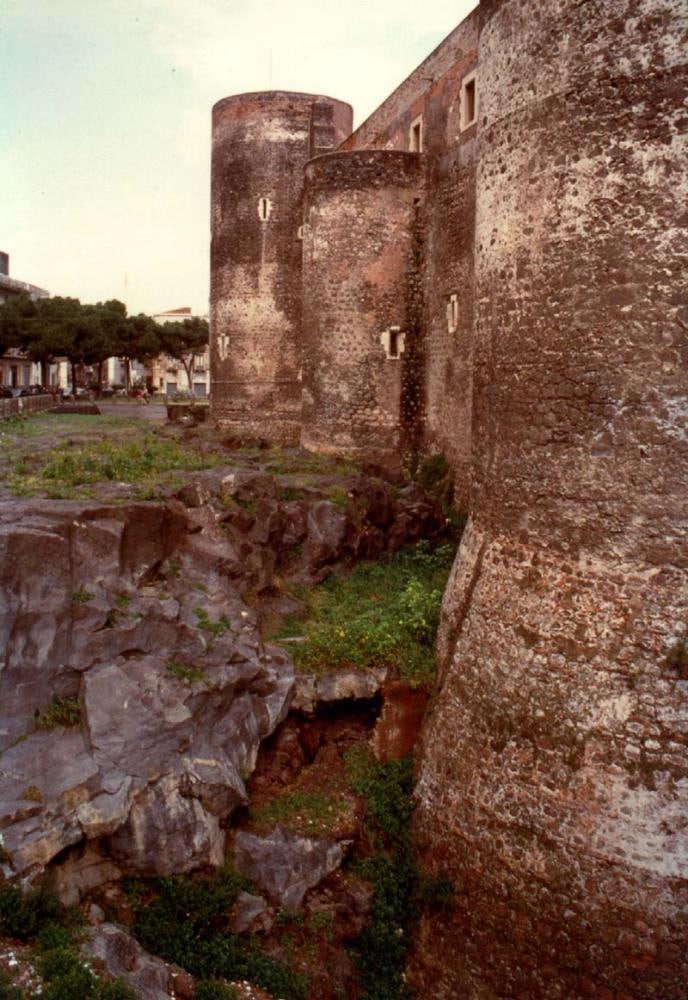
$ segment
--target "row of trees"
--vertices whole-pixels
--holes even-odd
[[[126,387],[130,388],[132,360],[144,362],[162,353],[169,355],[181,362],[192,386],[192,369],[194,356],[202,352],[208,342],[208,322],[196,317],[161,325],[145,314],[128,316],[126,306],[116,299],[92,305],[82,304],[75,298],[56,297],[33,300],[23,294],[0,305],[0,356],[10,348],[18,348],[33,361],[41,365],[41,384],[48,385],[48,366],[59,358],[67,358],[70,363],[72,387],[77,385],[77,367],[81,365],[94,366],[98,371],[98,382],[102,384],[103,365],[109,357],[120,357],[125,361]]]

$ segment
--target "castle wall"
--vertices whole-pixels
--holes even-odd
[[[413,251],[417,210],[420,193],[420,158],[417,154],[377,151],[328,154],[311,161],[306,168],[304,204],[304,311],[302,444],[311,450],[369,457],[398,456],[406,417],[412,419],[405,394],[414,380],[405,378],[409,366],[415,363],[414,341],[417,337]]]
[[[476,312],[472,518],[445,596],[441,634],[442,672],[422,743],[417,828],[426,864],[452,881],[457,894],[454,914],[422,924],[411,973],[422,994],[433,997],[624,998],[681,999],[688,981],[685,914],[688,897],[686,673],[686,529],[686,321],[680,313],[680,103],[685,90],[685,42],[679,35],[682,0],[503,0],[482,4],[476,264]]]
[[[301,405],[301,324],[302,302],[301,265],[301,202],[304,166],[311,157],[334,147],[351,131],[352,112],[349,105],[325,97],[284,92],[270,92],[225,98],[213,107],[211,287],[211,416],[225,429],[243,438],[260,437],[284,443],[297,443],[300,431]]]
[[[412,124],[421,122],[425,198],[422,213],[422,226],[424,237],[422,274],[424,358],[423,426],[422,449],[445,454],[454,471],[456,502],[461,509],[468,509],[470,482],[474,284],[475,172],[477,155],[476,126],[463,128],[461,104],[461,82],[476,69],[479,19],[477,10],[468,16],[340,148],[344,149],[379,148],[410,149]]]

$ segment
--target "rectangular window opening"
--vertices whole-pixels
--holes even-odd
[[[467,123],[474,121],[476,116],[475,101],[475,80],[470,80],[466,86],[466,113]]]
[[[421,153],[423,150],[423,141],[422,116],[420,116],[411,123],[409,133],[409,148],[411,152]]]
[[[389,332],[389,358],[399,358],[399,334],[400,332],[398,328],[392,328]]]
[[[460,111],[460,129],[463,130],[474,124],[477,119],[477,86],[476,73],[473,72],[462,80],[461,92]]]

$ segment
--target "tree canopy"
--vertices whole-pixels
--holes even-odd
[[[194,357],[204,351],[209,339],[209,325],[207,321],[198,317],[185,318],[182,322],[166,323],[160,327],[160,343],[163,352],[181,362],[185,369],[189,387],[192,387],[192,370]]]
[[[191,370],[194,354],[201,353],[208,341],[208,321],[189,318],[180,323],[159,325],[150,317],[143,314],[128,316],[126,306],[118,300],[83,305],[78,299],[59,296],[35,300],[23,294],[0,305],[0,354],[11,348],[19,348],[33,361],[41,364],[43,382],[47,383],[47,365],[59,358],[68,358],[72,368],[72,386],[76,385],[76,366],[82,364],[101,366],[108,357],[120,357],[125,360],[128,384],[131,360],[145,361],[163,352],[181,361],[187,371],[191,386]]]

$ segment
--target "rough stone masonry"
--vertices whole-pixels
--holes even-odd
[[[285,385],[249,412],[244,401],[273,377],[258,359],[238,390],[226,388],[227,365],[244,365],[253,326],[269,322],[262,304],[266,281],[229,256],[213,253],[213,337],[216,420],[266,438],[300,435],[309,447],[392,457],[404,441],[447,456],[455,472],[457,497],[471,517],[444,600],[440,682],[425,727],[419,766],[417,832],[425,864],[455,887],[455,911],[422,926],[408,973],[423,995],[439,999],[508,997],[685,1000],[688,977],[688,705],[686,553],[686,359],[688,320],[680,254],[685,254],[686,8],[683,0],[484,0],[355,132],[306,167],[306,211],[302,217],[291,204],[293,237],[304,236],[305,264],[298,249],[271,257],[272,274],[304,274],[307,329],[278,317],[270,335],[290,359]],[[283,195],[253,181],[278,160],[278,143],[251,151],[244,134],[214,150],[213,246],[235,219],[252,247],[284,216]],[[228,216],[222,192],[233,185],[247,194],[251,208]],[[417,187],[389,166],[400,155],[419,162]],[[264,127],[253,98],[245,110],[244,131]],[[349,211],[359,247],[343,244],[343,220]],[[405,405],[404,379],[413,385],[414,406]],[[313,433],[313,409],[330,434]],[[365,151],[373,177],[361,183]],[[263,100],[287,103],[292,96],[278,93]],[[243,406],[248,414],[237,421],[227,413]]]

